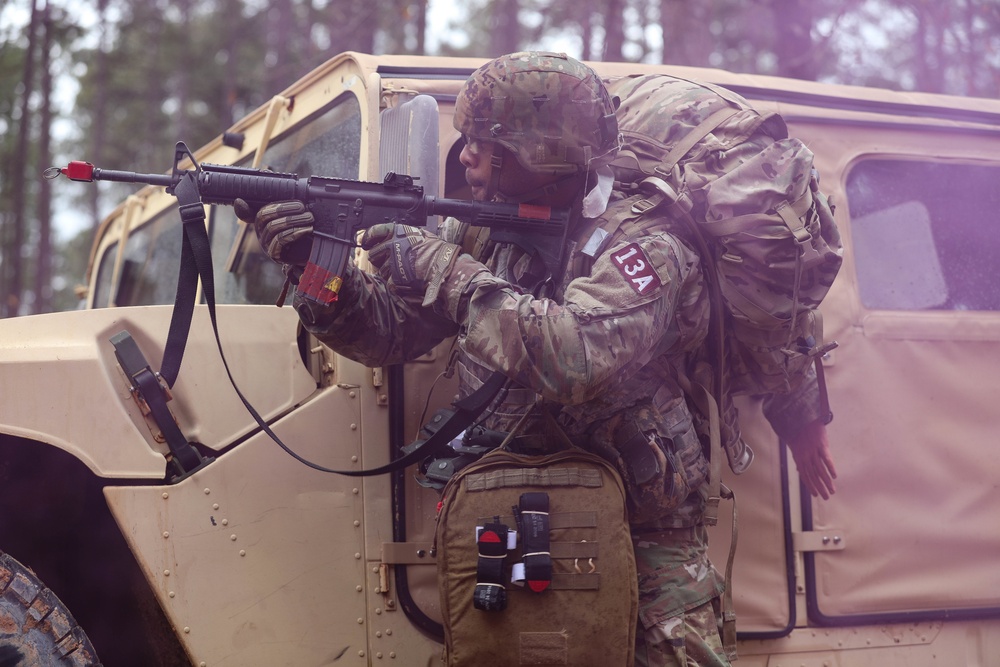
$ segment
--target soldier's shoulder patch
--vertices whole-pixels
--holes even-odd
[[[613,264],[636,293],[644,296],[657,289],[661,286],[661,281],[646,253],[638,243],[633,242],[619,249],[610,255]]]

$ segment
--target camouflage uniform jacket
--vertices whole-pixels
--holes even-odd
[[[689,527],[700,521],[708,465],[674,372],[701,346],[707,329],[708,299],[697,255],[685,242],[665,231],[652,229],[635,238],[610,236],[595,250],[586,246],[590,238],[570,240],[568,268],[560,284],[547,299],[531,296],[542,273],[534,260],[520,248],[511,245],[487,246],[484,266],[467,255],[461,257],[451,277],[460,283],[476,273],[459,304],[420,305],[425,295],[410,293],[363,271],[348,272],[337,306],[305,326],[339,353],[372,367],[416,359],[449,336],[458,335],[460,393],[466,395],[477,388],[494,369],[513,380],[487,412],[486,427],[511,431],[522,415],[537,403],[550,412],[570,439],[616,463],[629,488],[632,523],[638,529]],[[518,429],[525,449],[539,448],[538,435],[552,439],[539,410]],[[620,212],[629,203],[616,193],[604,217]],[[809,404],[809,398],[799,393],[778,402]],[[585,252],[594,256],[586,262],[573,261]],[[811,418],[803,408],[800,425]]]
[[[456,265],[451,279],[462,282],[477,274],[460,298],[460,303],[422,305],[426,295],[407,293],[376,276],[357,270],[348,272],[336,309],[304,324],[339,353],[371,366],[400,363],[422,355],[447,338],[458,334],[460,392],[466,396],[497,368],[513,381],[490,408],[485,426],[509,432],[528,408],[540,402],[571,439],[615,462],[629,486],[630,514],[643,572],[640,577],[640,621],[648,628],[720,596],[724,583],[709,562],[701,519],[706,494],[707,464],[689,409],[672,371],[702,348],[708,322],[708,299],[697,255],[686,243],[670,233],[653,229],[635,238],[610,236],[594,251],[583,238],[570,241],[566,274],[551,296],[538,299],[531,294],[541,273],[532,258],[516,246],[486,246],[485,265],[464,254]],[[781,406],[794,405],[797,412],[787,421],[790,429],[814,419],[808,382],[803,390],[765,405],[774,416],[787,414]],[[654,454],[659,476],[623,460],[637,451]],[[519,432],[554,437],[544,431],[551,422],[536,415]],[[605,217],[621,212],[629,204],[614,194]],[[587,235],[602,222],[580,226]],[[538,443],[527,438],[526,448]]]

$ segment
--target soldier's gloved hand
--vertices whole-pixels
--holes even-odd
[[[418,293],[423,290],[422,305],[433,309],[457,323],[465,322],[472,293],[479,288],[510,288],[509,284],[495,277],[486,266],[461,250],[460,246],[444,241],[425,229],[383,223],[370,229],[362,237],[361,246],[369,252],[369,259],[377,268],[380,275],[398,285],[404,285]]]
[[[238,218],[253,226],[262,250],[275,262],[301,267],[308,261],[314,222],[314,216],[301,201],[285,201],[269,203],[254,211],[252,206],[239,198],[233,203]]]
[[[430,232],[420,228],[386,223],[369,228],[362,236],[361,245],[368,253],[369,259],[384,279],[391,279],[396,286],[411,288],[417,291],[422,290],[431,285],[439,285],[461,251],[459,246],[442,240]]]

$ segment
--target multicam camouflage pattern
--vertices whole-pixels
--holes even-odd
[[[586,65],[563,54],[539,52],[520,52],[501,57],[491,61],[473,73],[457,98],[454,119],[454,126],[466,136],[477,140],[497,142],[512,152],[523,167],[533,173],[566,174],[594,168],[609,161],[618,146],[618,134],[613,103],[599,77]]]
[[[538,410],[518,426],[524,414],[538,405],[556,416],[560,431],[616,464],[627,482],[633,523],[657,527],[691,526],[700,520],[707,464],[681,390],[671,376],[671,368],[701,345],[707,328],[708,300],[697,255],[677,237],[661,232],[622,242],[596,258],[585,274],[567,276],[552,298],[536,299],[530,294],[538,275],[531,257],[514,245],[493,247],[485,265],[464,253],[457,259],[435,301],[423,307],[425,294],[411,293],[356,270],[347,274],[336,310],[305,324],[340,353],[370,365],[397,363],[417,356],[459,329],[454,322],[462,322],[458,374],[462,396],[473,392],[497,368],[514,381],[482,418],[485,427],[503,431],[518,429],[517,447],[523,451],[543,451],[557,445],[560,436]],[[655,272],[660,287],[639,293],[611,259],[634,241]],[[638,435],[657,464],[655,477],[637,473],[620,449]]]
[[[685,237],[692,236],[677,211],[687,211],[711,243],[720,287],[730,315],[729,389],[741,393],[788,392],[802,381],[811,359],[795,343],[799,339],[821,342],[822,334],[813,313],[827,293],[841,265],[843,251],[830,206],[817,187],[812,154],[800,141],[788,138],[783,120],[775,114],[760,114],[733,92],[668,76],[640,76],[608,81],[610,91],[622,99],[618,114],[625,145],[612,166],[619,180],[637,185],[650,177],[663,180],[669,188],[653,189],[645,208],[662,203],[670,189],[679,196],[676,207],[660,206],[648,214],[664,217],[664,225]]]
[[[637,634],[634,667],[729,667],[730,663],[727,658],[717,626],[718,618],[712,603],[705,603],[699,607]]]
[[[659,527],[686,526],[699,522],[704,500],[699,491],[707,476],[707,464],[681,390],[671,376],[671,367],[701,344],[707,328],[707,298],[697,257],[685,244],[670,234],[656,234],[635,239],[659,277],[662,286],[647,294],[636,292],[612,260],[625,242],[598,256],[587,274],[569,275],[553,300],[536,300],[506,291],[473,292],[469,308],[467,334],[461,338],[468,368],[459,378],[475,377],[473,390],[492,368],[504,368],[519,385],[531,388],[526,394],[511,391],[504,399],[506,404],[488,417],[493,429],[510,430],[512,421],[540,400],[560,406],[556,421],[570,438],[616,464],[628,489],[631,522]],[[498,248],[487,264],[497,274],[523,285],[525,275],[509,272],[525,266],[523,252],[513,247]],[[548,442],[555,442],[538,418],[522,426],[522,433],[542,433]],[[657,474],[648,474],[650,460]]]
[[[637,631],[635,664],[639,667],[721,667],[729,665],[720,635],[714,603],[725,590],[722,578],[706,557],[707,535],[704,526],[632,535],[638,573],[640,626]]]

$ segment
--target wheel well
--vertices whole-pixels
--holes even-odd
[[[142,665],[161,667],[190,664],[167,621],[106,504],[102,489],[108,481],[96,477],[81,461],[54,446],[0,434],[0,548],[27,566],[64,602],[91,639],[104,665]]]

